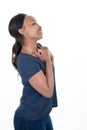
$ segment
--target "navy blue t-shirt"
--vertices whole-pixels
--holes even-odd
[[[17,115],[22,117],[28,120],[37,120],[43,118],[51,112],[52,108],[57,106],[57,99],[56,90],[55,81],[54,84],[54,92],[52,97],[50,98],[45,97],[42,95],[32,87],[30,83],[28,82],[31,77],[35,74],[41,70],[42,70],[45,75],[46,68],[45,63],[36,57],[33,56],[29,54],[24,53],[20,53],[17,60],[17,68],[22,80],[23,86],[23,94],[20,100],[20,104],[16,111],[16,113]],[[54,70],[54,65],[53,67],[53,72]],[[55,79],[55,75],[54,73],[54,77]]]

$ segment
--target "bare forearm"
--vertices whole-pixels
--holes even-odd
[[[49,89],[49,96],[52,96],[53,92],[54,80],[53,75],[52,64],[51,60],[50,60],[46,62],[46,76],[47,82]]]
[[[49,51],[50,57],[53,64],[54,64],[54,57],[51,51]]]
[[[39,73],[38,76],[39,74],[42,76],[38,79],[40,79],[39,82],[41,84],[40,89],[38,86],[40,85],[37,85],[37,88],[39,88],[39,92],[43,92],[42,93],[45,97],[49,97],[50,98],[53,94],[54,80],[53,72],[52,63],[52,59],[50,58],[52,58],[47,47],[41,47],[41,48],[36,51],[35,50],[35,55],[41,60],[45,62],[46,66],[46,74],[44,75],[43,73]],[[41,87],[41,86],[43,86],[42,90]],[[36,87],[36,84],[35,85]]]

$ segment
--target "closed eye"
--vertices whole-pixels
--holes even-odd
[[[33,22],[32,25],[37,25],[37,22]]]

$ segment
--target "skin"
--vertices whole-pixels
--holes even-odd
[[[52,56],[48,48],[46,47],[42,47],[39,49],[37,49],[37,41],[42,38],[42,29],[41,27],[37,22],[34,17],[30,16],[26,16],[24,20],[23,26],[22,28],[18,30],[20,34],[22,34],[24,37],[24,44],[23,44],[21,52],[27,53],[32,55],[36,57],[45,62],[46,66],[46,75],[44,75],[44,74],[41,70],[38,72],[33,76],[29,79],[29,83],[31,84],[34,89],[44,96],[50,98],[52,96],[53,92],[54,80],[53,76],[52,63]]]
[[[27,51],[29,52],[27,53],[31,53],[33,50],[32,49],[36,50],[36,44],[37,40],[41,39],[42,38],[42,34],[41,27],[37,22],[38,21],[34,20],[36,19],[31,16],[26,16],[24,21],[23,26],[22,28],[18,30],[19,32],[19,33],[23,34],[25,39],[24,44],[22,48],[22,51],[26,50]]]

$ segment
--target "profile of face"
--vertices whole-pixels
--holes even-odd
[[[24,36],[24,38],[30,39],[28,38],[38,40],[42,38],[42,28],[37,22],[34,17],[30,16],[25,16],[22,28],[21,28],[17,31]]]

